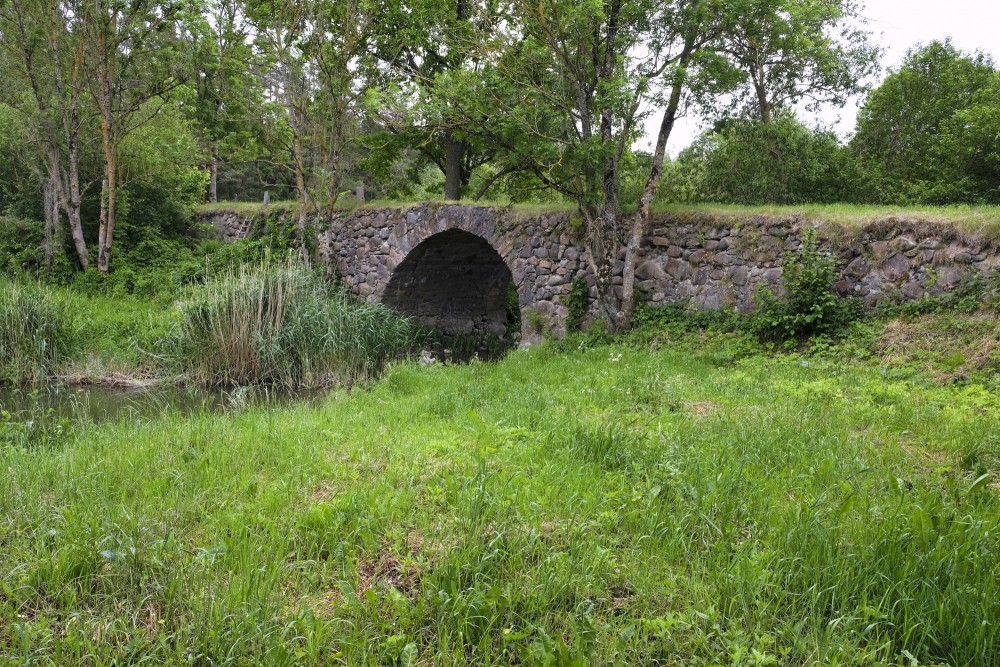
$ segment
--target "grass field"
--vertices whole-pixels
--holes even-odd
[[[873,357],[840,347],[808,356],[762,354],[727,335],[692,334],[636,336],[631,344],[589,346],[579,341],[514,352],[500,363],[457,366],[397,364],[371,389],[337,392],[321,405],[83,427],[34,447],[0,446],[0,665],[43,664],[345,665],[586,664],[732,665],[996,665],[1000,660],[1000,501],[1000,398],[988,384],[942,377],[927,358],[905,358],[889,344]]]

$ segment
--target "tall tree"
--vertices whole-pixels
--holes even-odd
[[[988,99],[996,76],[992,61],[982,53],[964,54],[948,40],[935,42],[910,50],[899,70],[891,73],[879,87],[871,93],[859,113],[856,133],[851,142],[851,147],[865,163],[872,176],[877,200],[898,203],[935,201],[935,183],[940,184],[940,140],[957,115]],[[952,131],[963,132],[951,124]]]
[[[877,71],[879,53],[862,18],[863,5],[856,0],[736,0],[730,3],[730,18],[717,51],[726,57],[733,71],[730,75],[733,87],[728,100],[735,109],[755,115],[763,125],[770,123],[776,113],[803,102],[811,110],[825,104],[843,105],[848,97],[866,91],[866,80]]]
[[[466,111],[467,120],[486,119],[478,129],[504,149],[502,168],[528,169],[539,182],[576,202],[583,225],[588,257],[595,275],[599,309],[608,327],[618,330],[630,326],[633,308],[634,270],[640,243],[649,230],[650,206],[662,176],[667,142],[692,86],[700,80],[696,75],[705,47],[719,36],[725,5],[714,0],[592,0],[581,3],[571,0],[513,0],[509,29],[490,41],[497,67],[485,82],[466,76],[466,95],[459,86],[452,95],[455,106]],[[637,210],[626,210],[621,199],[623,165],[642,129],[642,122],[655,111],[660,119],[654,152],[647,167]]]
[[[44,214],[46,225],[46,261],[51,264],[53,239],[60,225],[60,211],[65,212],[81,267],[88,268],[89,255],[83,233],[81,213],[82,195],[80,180],[80,136],[83,119],[81,92],[84,86],[83,41],[79,38],[80,18],[70,7],[59,0],[10,0],[0,4],[0,40],[6,47],[7,62],[6,71],[17,74],[23,88],[15,81],[9,81],[5,92],[15,96],[7,101],[20,110],[30,127],[34,127],[43,147],[41,161],[47,166],[44,181]]]
[[[218,198],[218,176],[221,153],[224,147],[241,152],[247,146],[257,144],[254,130],[259,128],[254,112],[262,102],[258,56],[251,43],[253,28],[245,13],[242,0],[208,0],[203,19],[190,22],[191,38],[194,48],[194,86],[195,94],[194,115],[202,132],[209,156],[209,185],[207,195],[208,201],[215,202]]]
[[[344,152],[365,89],[360,79],[361,60],[366,54],[371,14],[365,0],[254,0],[248,5],[260,48],[265,51],[270,62],[269,85],[271,97],[284,109],[284,116],[277,119],[275,137],[288,153],[295,179],[297,196],[297,225],[304,240],[308,216],[322,205],[331,210],[339,196]],[[302,243],[303,260],[309,262],[307,247]]]
[[[80,32],[85,45],[88,85],[100,119],[103,162],[102,187],[98,243],[98,271],[109,273],[120,182],[119,150],[124,139],[137,128],[154,118],[168,93],[181,84],[186,71],[181,62],[182,50],[179,25],[186,7],[182,2],[167,3],[154,0],[134,0],[127,4],[113,0],[74,0],[73,13],[80,17]]]
[[[381,93],[375,114],[387,133],[373,142],[384,161],[393,159],[405,148],[415,149],[440,169],[445,178],[444,199],[458,200],[469,183],[474,170],[493,157],[489,142],[483,142],[476,126],[455,109],[445,88],[451,77],[467,75],[485,76],[489,62],[481,57],[474,45],[499,28],[503,16],[498,2],[490,0],[380,0],[375,11],[376,19],[373,34],[373,48],[380,62]]]
[[[344,156],[353,131],[358,127],[367,84],[361,73],[369,56],[369,45],[375,17],[369,0],[325,0],[315,5],[314,29],[305,50],[315,68],[317,89],[314,104],[316,148],[327,210],[332,211],[338,200],[342,181]]]

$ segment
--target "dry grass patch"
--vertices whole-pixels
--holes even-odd
[[[704,418],[720,410],[721,408],[718,404],[710,401],[701,401],[697,402],[687,402],[683,404],[688,411],[699,418]]]
[[[887,366],[913,365],[943,381],[966,379],[970,373],[1000,371],[1000,316],[992,312],[983,311],[969,315],[941,314],[925,315],[914,318],[897,318],[887,322],[877,343],[877,354],[881,363]]]

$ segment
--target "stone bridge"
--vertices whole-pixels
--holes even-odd
[[[580,277],[593,282],[584,250],[568,231],[568,215],[556,213],[526,219],[505,208],[426,203],[403,209],[358,210],[335,221],[321,237],[321,250],[356,294],[370,301],[378,301],[449,334],[493,335],[503,337],[509,329],[508,290],[516,290],[524,335],[535,335],[540,327],[561,335],[568,310],[565,304],[573,278]]]
[[[524,342],[545,330],[558,336],[564,332],[570,283],[578,276],[594,284],[585,249],[578,240],[568,212],[529,213],[512,208],[428,203],[403,207],[359,208],[319,222],[319,254],[359,297],[383,303],[450,334],[505,335],[508,331],[508,293],[516,289]],[[656,216],[637,261],[636,284],[640,297],[652,303],[681,302],[691,308],[753,310],[756,291],[761,285],[778,288],[786,254],[800,249],[804,230],[814,224],[798,216],[762,216],[746,214],[668,213]],[[902,218],[885,218],[849,229],[826,223],[819,229],[823,248],[837,260],[839,275],[834,288],[841,295],[859,297],[869,309],[883,302],[898,302],[951,291],[980,275],[995,275],[1000,262],[1000,249],[992,239],[962,234],[956,226]],[[201,219],[215,224],[223,238],[236,241],[252,228],[261,232],[272,222],[293,225],[287,210],[269,210],[251,220],[235,211],[210,213]],[[623,262],[619,262],[614,280],[620,284]]]

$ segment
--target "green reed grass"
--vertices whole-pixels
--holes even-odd
[[[17,383],[40,382],[66,355],[72,343],[73,335],[72,314],[68,304],[48,289],[34,284],[15,282],[0,276],[0,382]]]
[[[312,272],[292,263],[281,265],[242,266],[200,286],[194,287],[180,303],[182,360],[190,377],[198,382],[213,385],[245,385],[267,383],[293,388],[347,384],[375,376],[386,362],[411,345],[416,331],[410,322],[382,305],[361,303]]]

